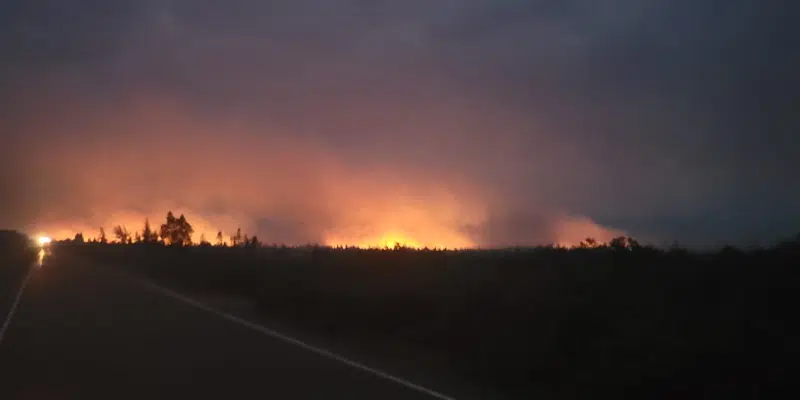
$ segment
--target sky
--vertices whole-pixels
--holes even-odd
[[[795,2],[744,0],[538,0],[290,0],[144,0],[0,1],[0,226],[64,237],[80,231],[89,236],[120,223],[136,231],[146,216],[158,225],[168,210],[184,213],[199,233],[233,232],[238,226],[268,243],[382,244],[396,239],[416,246],[479,247],[575,242],[589,235],[603,240],[623,233],[657,245],[676,241],[688,245],[770,242],[800,232],[800,111],[800,28],[795,27],[800,8]]]

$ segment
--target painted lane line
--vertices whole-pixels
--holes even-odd
[[[319,347],[314,346],[294,338],[257,324],[224,312],[214,309],[195,300],[175,292],[171,290],[137,278],[132,278],[140,284],[150,289],[172,298],[210,313],[229,321],[251,329],[266,335],[294,345],[322,356],[342,363],[354,368],[364,371],[414,390],[442,400],[455,400],[455,399],[438,392],[413,383],[409,381],[379,370],[351,360]]]
[[[0,331],[0,346],[2,344],[5,334],[16,311],[20,302],[23,292],[33,274],[34,270],[33,268],[30,268],[27,274],[23,280],[17,293],[13,303],[10,308]]]

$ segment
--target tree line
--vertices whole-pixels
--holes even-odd
[[[193,242],[194,229],[191,224],[183,214],[176,218],[171,210],[169,211],[163,224],[155,228],[151,226],[149,219],[145,219],[143,228],[139,231],[130,231],[123,225],[115,226],[112,231],[113,239],[110,240],[104,228],[100,227],[98,236],[87,240],[82,232],[76,233],[72,241],[76,243],[100,243],[105,244],[109,243],[128,244],[141,243],[183,247],[196,245],[224,247],[228,246],[222,231],[218,231],[213,244],[201,233],[198,243]],[[258,247],[262,245],[257,236],[250,237],[239,228],[234,235],[229,237],[230,245],[236,247]]]
[[[197,245],[203,247],[225,247],[229,245],[233,247],[259,247],[263,245],[256,235],[250,236],[238,228],[235,234],[230,236],[227,242],[222,231],[217,232],[213,243],[206,238],[204,234],[200,235],[198,244],[193,241],[194,229],[183,213],[176,218],[172,211],[168,211],[164,223],[154,229],[151,225],[149,219],[145,219],[143,229],[131,232],[123,225],[114,226],[112,232],[112,239],[109,238],[104,228],[100,227],[97,237],[86,239],[82,232],[76,233],[71,241],[77,243],[99,243],[106,244],[110,243],[125,244],[144,243],[183,247]],[[638,250],[651,248],[651,246],[642,245],[632,237],[624,236],[619,236],[607,242],[600,242],[590,236],[574,247],[584,249],[592,249],[609,248],[617,250]],[[395,250],[405,246],[396,245]]]
[[[190,246],[213,247],[259,247],[263,245],[256,235],[250,236],[238,228],[235,234],[229,236],[227,242],[222,231],[217,231],[213,244],[202,233],[197,244],[193,240],[194,229],[183,213],[176,218],[172,211],[168,211],[164,223],[156,227],[151,226],[150,220],[146,218],[142,229],[130,232],[125,225],[117,225],[113,227],[110,240],[104,228],[100,227],[97,237],[86,239],[82,232],[77,233],[70,241],[75,243],[128,244],[157,244],[169,246],[185,247]],[[618,250],[636,250],[647,249],[651,247],[642,245],[632,237],[621,236],[612,239],[608,242],[601,242],[591,237],[587,238],[575,247],[583,249],[595,249],[608,248]],[[403,245],[395,244],[394,250],[407,249]]]
[[[198,244],[193,241],[194,228],[183,214],[176,218],[172,211],[168,211],[164,224],[154,228],[150,225],[149,219],[145,219],[143,228],[139,231],[130,231],[123,225],[118,225],[113,228],[112,233],[113,239],[109,239],[104,228],[100,226],[98,236],[87,240],[81,232],[75,234],[74,238],[68,241],[79,243],[106,243],[129,244],[139,243],[183,247],[190,246],[213,247],[259,247],[263,246],[256,235],[250,236],[238,228],[235,234],[229,237],[227,243],[222,231],[217,232],[213,243],[206,238],[204,234],[200,235]],[[601,242],[591,237],[588,237],[572,248],[583,249],[604,249],[634,251],[652,251],[656,249],[651,245],[644,245],[633,238],[626,235],[613,238],[607,242]],[[674,252],[682,250],[676,242],[672,246],[670,250]],[[394,250],[407,248],[396,243]],[[795,243],[800,243],[800,233],[795,239]],[[726,246],[725,250],[731,250],[733,246]],[[553,247],[551,246],[536,246],[540,247]]]

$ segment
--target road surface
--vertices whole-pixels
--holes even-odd
[[[0,305],[0,319],[9,322],[0,342],[0,399],[127,398],[258,398],[435,399],[448,397],[408,382],[399,382],[376,371],[311,350],[189,304],[145,285],[122,272],[85,263],[68,262],[55,258],[33,267],[14,313],[8,318],[13,302],[5,300]]]

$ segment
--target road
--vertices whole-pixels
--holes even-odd
[[[380,372],[311,350],[197,307],[153,289],[120,271],[89,264],[60,260],[56,257],[32,268],[27,284],[0,344],[0,399],[129,398],[259,398],[436,399],[439,393],[405,382],[392,381],[393,376],[381,376]],[[5,300],[0,314],[5,322],[11,304]]]

